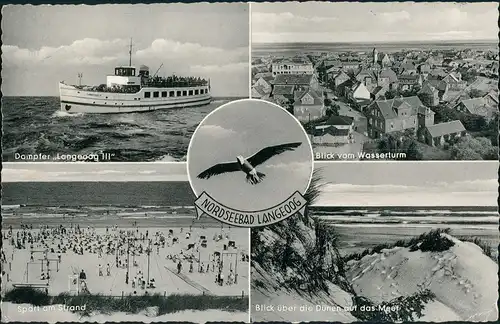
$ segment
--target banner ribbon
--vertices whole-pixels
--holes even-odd
[[[218,202],[208,194],[204,192],[199,196],[195,202],[195,206],[198,220],[203,215],[207,215],[225,223],[235,226],[242,227],[257,227],[269,225],[283,220],[297,213],[303,216],[307,201],[300,192],[296,191],[289,198],[273,207],[264,210],[252,211],[241,211],[226,206]]]

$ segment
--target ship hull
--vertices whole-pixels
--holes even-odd
[[[189,93],[201,93],[201,89],[206,89],[206,87],[174,88],[144,88],[136,93],[118,93],[87,91],[76,88],[76,87],[60,83],[59,87],[60,93],[60,106],[62,111],[69,113],[83,113],[110,114],[140,112],[146,112],[164,109],[170,109],[201,106],[209,104],[212,98],[208,90],[204,94],[191,95],[176,97],[161,97],[162,93],[167,92],[167,95],[172,92],[176,93],[179,91]],[[149,92],[151,97],[145,99],[145,92]],[[158,97],[153,97],[154,92],[158,92]]]

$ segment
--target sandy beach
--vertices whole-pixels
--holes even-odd
[[[50,228],[39,225],[22,229],[10,229],[4,223],[3,238],[3,268],[6,272],[2,281],[2,294],[16,285],[32,285],[46,289],[51,296],[63,293],[77,294],[87,289],[89,293],[117,296],[126,295],[160,294],[167,295],[175,294],[248,295],[249,267],[248,258],[249,244],[248,229],[199,226],[173,227],[130,227],[110,226],[102,227],[78,225],[68,226],[51,222]],[[220,271],[224,278],[223,284],[216,283],[216,277]],[[85,274],[85,279],[81,279],[82,269]]]

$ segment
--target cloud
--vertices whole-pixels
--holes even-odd
[[[438,196],[433,192],[416,192],[411,194],[405,193],[393,193],[390,195],[375,192],[371,193],[338,193],[337,195],[329,196],[321,195],[314,205],[321,206],[355,206],[359,207],[370,206],[411,206],[415,207],[422,206],[492,206],[496,205],[496,201],[497,193],[485,192],[477,193],[472,196],[470,192],[464,193],[460,192],[442,193]]]
[[[390,194],[395,193],[412,193],[435,192],[450,193],[455,192],[470,193],[472,194],[476,192],[496,192],[498,187],[498,181],[495,179],[478,179],[480,180],[449,182],[430,182],[422,186],[412,186],[388,184],[370,185],[356,185],[344,183],[338,184],[326,184],[322,190],[325,194],[332,193],[378,193],[382,194],[386,193]]]
[[[463,181],[459,181],[452,183],[438,183],[438,185],[443,187],[450,191],[465,192],[485,192],[483,191],[492,192],[497,192],[498,188],[498,179],[478,179],[476,180]]]
[[[36,162],[32,169],[23,168],[17,169],[16,166],[12,167],[8,166],[4,167],[2,171],[2,182],[68,182],[87,181],[91,182],[100,181],[108,182],[121,181],[187,181],[187,173],[184,164],[177,163],[173,164],[150,163],[152,164],[146,168],[155,168],[152,170],[142,170],[136,165],[131,166],[126,164],[114,167],[120,170],[101,169],[95,164],[91,163],[87,164],[71,164],[58,163],[51,165],[47,168],[45,164],[36,165]],[[54,170],[62,168],[66,170]]]
[[[222,127],[218,125],[204,125],[200,127],[196,133],[196,136],[199,136],[205,138],[211,137],[214,138],[227,138],[236,136],[240,136],[241,134],[231,129],[229,129]]]
[[[402,11],[390,12],[384,12],[380,14],[381,19],[385,22],[389,24],[392,24],[397,23],[402,21],[406,21],[411,19],[411,16],[407,11],[403,10]]]
[[[83,73],[85,84],[101,84],[106,74],[112,71],[114,66],[128,64],[129,60],[128,52],[129,40],[124,39],[104,40],[89,38],[85,38],[60,47],[43,47],[35,49],[30,49],[12,45],[2,45],[2,76],[7,82],[2,83],[2,91],[8,95],[54,95],[57,90],[57,82],[63,80],[75,80],[77,73]],[[155,39],[150,43],[142,46],[138,44],[132,55],[132,63],[136,65],[145,64],[152,68],[152,74],[159,66],[163,67],[157,72],[161,76],[174,74],[194,76],[212,79],[213,83],[212,95],[217,96],[248,96],[249,52],[248,47],[223,48],[203,45],[191,42],[180,42],[168,39]]]
[[[386,4],[376,3],[318,3],[310,2],[293,5],[283,4],[275,4],[271,7],[264,4],[253,7],[252,18],[252,41],[256,43],[261,42],[345,42],[398,41],[452,39],[460,40],[465,35],[466,39],[471,39],[475,37],[482,39],[490,39],[497,38],[498,28],[498,18],[497,3],[472,3],[468,4],[450,3],[396,3],[390,7]],[[272,8],[274,13],[260,11],[268,11]],[[457,32],[469,32],[470,34],[462,34]]]
[[[361,193],[365,192],[388,193],[397,193],[404,192],[417,191],[422,188],[416,186],[394,185],[383,184],[379,185],[356,185],[343,183],[341,184],[326,184],[322,190],[325,194],[330,193],[354,193],[358,192]]]
[[[42,47],[38,49],[29,49],[11,45],[2,45],[2,58],[5,65],[23,65],[27,64],[46,65],[99,65],[115,63],[122,63],[128,61],[128,40],[123,39],[105,40],[90,38],[77,40],[70,44],[57,47]],[[248,62],[248,48],[227,49],[200,45],[196,43],[184,43],[167,39],[155,39],[151,44],[144,48],[136,50],[133,54],[133,58],[145,63],[150,62],[165,62],[174,61],[178,63],[182,61],[186,68],[195,62],[201,65]]]
[[[118,39],[108,41],[89,38],[77,40],[70,44],[57,47],[44,47],[32,50],[11,45],[2,45],[2,57],[4,64],[11,65],[38,64],[51,65],[62,65],[66,64],[75,65],[99,65],[118,60],[122,57],[126,57],[126,51],[127,41]]]
[[[310,162],[292,162],[290,163],[286,163],[268,164],[262,167],[262,169],[281,169],[287,171],[292,171],[297,174],[302,175],[307,175],[311,173],[312,169],[312,163]]]
[[[211,73],[223,73],[221,74],[230,73],[248,73],[249,66],[249,62],[243,62],[239,63],[233,63],[222,65],[194,65],[189,69],[194,73],[204,74]]]
[[[259,31],[267,30],[270,31],[288,31],[300,28],[308,28],[315,30],[318,28],[323,29],[327,27],[325,26],[337,22],[337,17],[331,16],[316,16],[306,17],[288,12],[278,13],[270,13],[254,12],[252,15],[252,29]]]

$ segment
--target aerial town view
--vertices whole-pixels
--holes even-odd
[[[498,72],[497,9],[494,3],[460,4],[390,4],[346,3],[306,3],[276,4],[256,4],[252,6],[252,97],[275,102],[288,110],[302,123],[310,137],[316,160],[496,160],[498,156]],[[351,15],[361,7],[363,12],[350,22]],[[438,24],[429,18],[440,16],[445,18]],[[484,21],[480,26],[473,21]],[[361,32],[372,29],[371,34]]]

